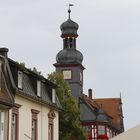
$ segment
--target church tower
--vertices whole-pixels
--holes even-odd
[[[82,64],[83,58],[83,56],[81,52],[76,49],[76,40],[78,36],[77,31],[79,27],[78,24],[71,20],[70,14],[71,14],[70,6],[72,6],[73,5],[69,5],[68,16],[68,20],[63,23],[62,23],[60,27],[61,31],[61,37],[63,40],[63,49],[59,52],[58,53],[56,57],[56,63],[53,65],[56,67],[56,71],[59,72],[61,72],[63,74],[64,78],[69,84],[71,88],[72,92],[72,94],[78,101],[79,97],[82,97],[83,89],[83,72],[84,68]]]

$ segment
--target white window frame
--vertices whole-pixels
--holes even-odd
[[[40,97],[41,95],[41,81],[37,80],[37,96]]]
[[[4,112],[0,112],[0,126],[1,124],[0,131],[0,140],[4,140]]]
[[[105,125],[98,125],[98,134],[101,135],[106,133],[105,128],[106,130]]]
[[[18,71],[18,88],[22,89],[23,87],[23,72],[22,71]]]
[[[12,122],[11,126],[12,130],[11,128],[12,132],[11,130],[11,136],[12,140],[15,140],[16,138],[16,128],[17,122],[16,118],[17,120],[16,116],[17,117],[15,113],[12,113],[12,120],[11,124]]]
[[[32,135],[32,140],[35,140],[37,135],[36,132],[37,134],[37,119],[33,119],[32,117],[32,133],[31,131]]]
[[[52,103],[56,103],[56,99],[55,101],[56,97],[56,91],[53,87],[52,89]]]

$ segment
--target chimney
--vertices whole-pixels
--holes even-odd
[[[88,95],[91,100],[92,98],[92,89],[88,89]]]
[[[9,48],[0,48],[0,55],[1,55],[5,57],[7,57],[7,54],[9,50],[7,49]]]

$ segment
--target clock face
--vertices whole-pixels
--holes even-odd
[[[72,79],[72,74],[71,70],[63,70],[63,73],[64,79],[68,79],[66,80],[71,79]]]

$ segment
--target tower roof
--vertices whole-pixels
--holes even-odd
[[[62,33],[61,37],[62,35],[62,37],[71,35],[72,36],[78,36],[77,31],[79,27],[79,25],[75,22],[70,19],[68,19],[68,20],[61,24],[60,28]]]
[[[76,36],[78,36],[77,31],[79,27],[79,25],[75,22],[73,20],[72,21],[70,17],[71,9],[70,11],[70,6],[74,6],[73,5],[69,5],[68,15],[68,19],[66,21],[61,24],[60,28],[62,33],[61,37],[70,36],[78,37]]]
[[[71,20],[70,16],[71,10],[70,11],[70,6],[74,6],[71,4],[69,4],[68,17],[68,19],[64,22],[62,23],[60,27],[61,31],[62,32],[61,37],[64,38],[63,43],[64,41],[63,46],[63,50],[62,50],[57,54],[56,59],[57,63],[60,64],[82,64],[83,58],[83,56],[81,52],[76,49],[76,39],[78,36],[77,31],[79,27],[79,25],[75,22]]]
[[[83,60],[83,56],[81,52],[75,49],[64,49],[62,50],[57,54],[56,59],[57,63],[62,64],[81,64]]]

